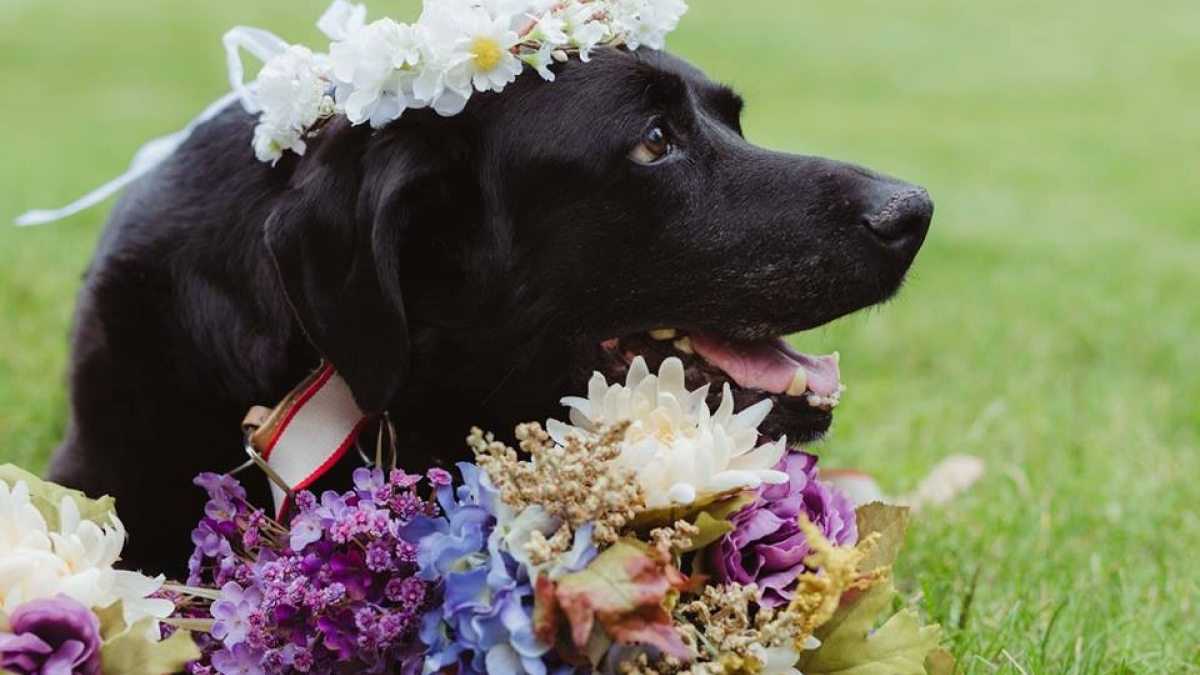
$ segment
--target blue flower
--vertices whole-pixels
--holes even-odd
[[[421,578],[443,580],[442,602],[424,617],[419,637],[428,647],[426,672],[436,672],[449,666],[457,666],[460,673],[504,672],[517,674],[546,675],[551,645],[538,640],[533,628],[532,615],[534,601],[529,569],[514,557],[505,538],[506,531],[525,531],[508,527],[515,522],[510,509],[500,501],[498,492],[476,465],[458,465],[464,482],[456,491],[449,486],[440,486],[437,496],[444,515],[438,518],[420,518],[409,524],[403,536],[410,540],[421,537],[417,556]],[[589,557],[590,529],[585,544],[568,557],[574,564]],[[554,671],[567,667],[556,663]]]

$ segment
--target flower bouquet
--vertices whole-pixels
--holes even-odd
[[[187,632],[176,631],[175,621],[169,618],[176,609],[162,578],[151,578],[134,572],[114,569],[125,542],[125,531],[109,497],[96,500],[39,479],[9,464],[0,466],[0,673],[15,675],[96,675],[100,674],[155,675],[179,671],[201,654]]]
[[[888,577],[908,520],[905,510],[876,503],[855,510],[844,494],[820,480],[815,456],[789,450],[786,439],[762,440],[756,430],[772,405],[768,400],[735,414],[729,391],[715,412],[706,405],[707,390],[687,391],[680,361],[668,358],[655,375],[638,358],[622,386],[594,376],[586,398],[567,398],[571,421],[519,425],[514,449],[475,429],[467,439],[477,461],[458,465],[458,476],[436,467],[421,475],[376,466],[359,468],[348,492],[297,493],[286,523],[251,503],[236,479],[206,473],[195,480],[210,496],[195,532],[186,597],[177,605],[176,622],[194,628],[201,655],[187,666],[193,675],[303,673],[531,673],[718,674],[849,673],[855,675],[953,673],[953,659],[938,648],[941,632],[906,609],[885,620],[896,595]]]

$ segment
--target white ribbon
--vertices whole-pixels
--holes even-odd
[[[223,40],[226,52],[228,73],[232,92],[223,96],[210,105],[181,131],[147,142],[135,154],[128,169],[120,175],[68,205],[57,209],[28,211],[15,220],[17,226],[29,226],[45,224],[60,220],[93,207],[148,173],[178,149],[191,135],[199,125],[210,120],[236,100],[251,114],[259,111],[251,90],[245,83],[245,71],[241,56],[242,48],[265,63],[288,48],[288,43],[266,30],[238,26],[226,33]]]
[[[227,66],[230,85],[233,92],[241,101],[246,111],[250,113],[257,113],[261,110],[254,98],[253,91],[245,84],[245,71],[241,57],[241,49],[245,50],[264,63],[288,49],[289,44],[271,32],[261,29],[244,26],[238,26],[228,31],[223,37],[223,44],[226,52]]]
[[[367,7],[362,4],[353,4],[345,0],[335,0],[322,15],[318,21],[317,26],[331,41],[339,42],[347,40],[366,26]]]
[[[148,142],[139,149],[124,173],[66,206],[57,209],[28,211],[17,218],[17,226],[32,226],[58,221],[97,205],[155,168],[187,140],[199,125],[210,120],[236,100],[252,115],[261,112],[253,85],[247,83],[242,54],[243,50],[265,64],[290,48],[290,44],[267,30],[239,25],[227,32],[222,41],[226,53],[227,69],[231,92],[209,106],[181,131]],[[334,0],[318,21],[318,28],[332,40],[342,42],[366,26],[367,7],[344,0]]]
[[[19,226],[33,226],[57,221],[85,210],[101,202],[147,173],[169,156],[186,140],[199,125],[213,118],[237,98],[236,94],[227,94],[210,105],[181,131],[151,141],[142,146],[134,156],[128,169],[121,175],[90,192],[69,205],[54,210],[31,210],[18,217],[15,222]]]

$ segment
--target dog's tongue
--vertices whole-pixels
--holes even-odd
[[[730,341],[701,333],[691,333],[691,342],[696,352],[711,364],[721,369],[740,387],[747,389],[759,389],[775,394],[786,394],[796,379],[796,372],[803,369],[807,380],[807,390],[819,396],[833,396],[839,392],[840,381],[839,360],[838,355],[814,356],[801,353],[793,349],[781,338],[758,341]],[[791,392],[797,396],[801,392]]]

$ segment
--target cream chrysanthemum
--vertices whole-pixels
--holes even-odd
[[[594,435],[607,425],[629,422],[617,461],[635,472],[645,491],[649,508],[685,505],[715,494],[785,482],[788,475],[773,469],[786,452],[786,439],[759,445],[758,427],[773,407],[768,399],[735,414],[732,392],[726,384],[720,406],[714,413],[707,406],[708,385],[692,392],[686,388],[683,364],[677,357],[664,360],[657,375],[651,373],[641,356],[632,362],[625,384],[610,384],[597,372],[589,383],[588,398],[568,397],[562,401],[570,410],[571,425],[550,419],[546,429],[557,442],[564,443],[570,434]]]
[[[108,526],[102,526],[81,517],[76,503],[69,497],[63,497],[59,507],[59,523],[57,531],[51,529],[32,502],[27,484],[20,480],[11,487],[0,480],[0,614],[10,614],[21,605],[30,601],[65,594],[90,609],[106,608],[121,600],[125,621],[130,625],[149,616],[155,620],[149,631],[157,641],[157,620],[169,616],[175,607],[170,601],[148,597],[161,588],[164,579],[147,577],[133,572],[113,569],[125,542],[125,529],[114,515]]]

